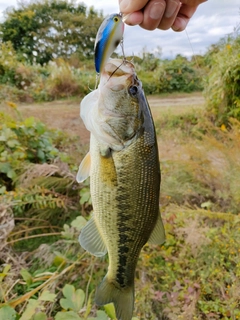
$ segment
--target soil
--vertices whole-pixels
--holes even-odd
[[[80,99],[78,100],[74,100],[64,100],[42,103],[26,104],[22,104],[18,106],[24,117],[34,116],[46,124],[51,128],[59,129],[73,135],[79,135],[82,144],[85,144],[89,142],[89,133],[86,129],[80,117],[79,112]],[[204,107],[204,99],[201,93],[194,93],[192,94],[174,94],[166,96],[149,96],[148,101],[152,111],[153,117],[156,119],[164,113],[171,112],[175,114],[181,114],[191,109],[202,108]]]

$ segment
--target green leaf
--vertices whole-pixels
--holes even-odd
[[[7,142],[7,146],[11,148],[13,148],[19,145],[19,144],[18,140],[14,139],[9,140]]]
[[[104,305],[105,312],[106,312],[108,316],[112,319],[116,319],[116,315],[115,310],[113,303],[109,303],[111,304]]]
[[[104,311],[100,310],[96,312],[98,313],[97,314],[96,317],[91,317],[87,319],[89,320],[108,320],[108,317]]]
[[[96,319],[99,320],[108,320],[108,316],[107,315],[104,311],[100,310],[98,312],[97,310],[97,315]]]
[[[11,179],[14,179],[16,176],[16,172],[12,169],[10,169],[7,173],[7,177]]]
[[[79,312],[83,305],[85,297],[85,294],[83,290],[81,289],[75,290],[74,286],[67,284],[66,284],[63,289],[63,295],[65,296],[65,300],[63,297],[60,301],[60,305],[61,305],[63,309],[67,310],[70,309],[76,312]]]
[[[41,295],[40,294],[39,300],[44,301],[54,302],[55,299],[57,295],[53,293],[52,293],[48,290],[44,290]]]
[[[17,313],[16,312],[14,309],[8,306],[3,306],[0,310],[0,319],[5,320],[15,320],[16,318]]]
[[[84,217],[80,216],[79,215],[76,219],[71,222],[71,226],[76,228],[76,229],[80,231],[85,225],[86,225],[87,221]]]
[[[31,319],[34,314],[35,316],[36,310],[37,308],[38,310],[41,306],[40,303],[42,303],[38,300],[36,300],[30,299],[26,308],[24,312],[20,318],[19,320],[29,320]]]
[[[67,311],[69,312],[58,312],[55,317],[55,320],[81,320],[84,318],[80,318],[77,313],[76,313],[72,311]]]
[[[25,118],[24,125],[27,127],[32,127],[34,125],[35,121],[34,117],[30,117],[26,119]]]
[[[45,153],[40,149],[37,150],[37,155],[40,160],[44,160],[45,158]]]
[[[38,313],[33,316],[33,320],[47,320],[47,317],[45,313],[41,312]]]
[[[20,273],[22,277],[28,286],[30,286],[32,283],[32,275],[25,269],[21,269]]]

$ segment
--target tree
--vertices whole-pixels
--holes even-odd
[[[42,1],[38,0],[27,4],[23,2],[19,3],[19,7],[5,11],[5,21],[0,24],[0,35],[3,42],[10,41],[16,51],[23,59],[27,59],[31,62],[35,61],[42,64],[60,56],[63,57],[68,57],[75,53],[79,54],[80,57],[88,58],[93,56],[94,41],[98,28],[103,18],[102,13],[99,14],[92,6],[89,10],[84,4],[79,4],[73,1],[63,0],[46,0]]]

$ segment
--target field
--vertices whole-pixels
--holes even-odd
[[[240,224],[240,192],[240,124],[233,120],[230,128],[213,126],[206,118],[204,100],[200,93],[159,96],[150,96],[148,100],[154,117],[158,139],[162,176],[160,205],[167,235],[167,242],[161,247],[146,245],[142,251],[136,273],[136,302],[134,314],[135,319],[205,320],[212,319],[240,319],[240,266],[239,262]],[[71,179],[71,188],[67,185],[67,192],[60,190],[58,186],[44,181],[44,187],[58,195],[64,205],[59,204],[52,212],[42,200],[42,207],[31,207],[32,201],[22,198],[29,202],[24,211],[17,212],[15,228],[7,238],[8,243],[0,254],[1,263],[5,259],[0,277],[0,318],[6,320],[14,319],[27,320],[114,319],[114,313],[110,305],[97,311],[93,301],[94,290],[106,271],[108,261],[91,257],[79,247],[77,240],[79,230],[88,218],[91,207],[88,184],[79,187],[73,182],[78,165],[88,148],[89,136],[79,116],[79,99],[72,99],[36,104],[21,104],[13,108],[2,104],[0,111],[6,111],[15,118],[16,109],[23,119],[33,116],[46,124],[49,128],[62,130],[65,134],[56,138],[58,148],[68,154],[52,164],[61,169],[45,176],[49,179]],[[22,186],[18,184],[18,193],[27,179],[26,173],[34,177],[33,171],[26,171]],[[5,196],[15,200],[16,196],[9,191]],[[12,318],[2,317],[13,313]],[[72,194],[76,188],[78,196]],[[39,228],[40,232],[36,233],[34,228]],[[30,182],[29,190],[33,190]]]

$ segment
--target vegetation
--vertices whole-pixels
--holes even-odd
[[[218,125],[224,124],[228,126],[229,118],[233,117],[240,120],[240,52],[240,39],[239,35],[240,29],[240,25],[235,31],[235,33],[227,38],[221,45],[221,50],[214,55],[212,55],[211,64],[211,68],[205,88],[205,91],[208,108],[207,109],[212,120]]]
[[[42,19],[46,10],[50,10],[52,18],[46,21],[46,29],[58,26],[57,18],[61,17],[65,28],[73,19],[78,27],[84,17],[96,16],[96,29],[101,15],[73,2],[55,1],[20,3],[18,9],[13,9],[6,13],[6,20],[1,24],[0,67],[0,180],[0,320],[47,320],[116,319],[115,312],[112,304],[99,308],[94,304],[94,291],[106,272],[109,258],[100,259],[92,257],[81,248],[78,242],[79,233],[89,218],[92,210],[89,183],[77,184],[75,178],[78,166],[87,149],[80,126],[76,129],[70,118],[75,111],[66,108],[70,100],[61,101],[62,107],[48,103],[48,124],[56,116],[64,120],[57,126],[62,130],[49,129],[44,122],[30,116],[17,101],[44,101],[85,95],[95,83],[95,74],[92,61],[86,58],[92,55],[92,42],[90,34],[81,34],[81,38],[86,36],[87,50],[71,42],[71,34],[54,59],[53,51],[35,55],[25,51],[28,45],[35,50],[43,36]],[[207,103],[206,108],[190,108],[175,109],[175,112],[154,111],[161,163],[162,178],[161,193],[161,210],[167,235],[166,243],[161,247],[147,244],[142,250],[136,272],[136,303],[134,311],[135,319],[205,320],[216,319],[233,320],[240,319],[240,266],[239,262],[240,224],[239,216],[240,198],[240,162],[239,75],[240,47],[239,36],[237,31],[234,35],[211,47],[205,56],[197,56],[190,61],[179,55],[173,60],[165,60],[144,51],[142,57],[135,58],[137,72],[147,93],[188,92],[204,89]],[[44,119],[42,104],[33,104],[30,108],[33,113]],[[13,37],[14,20],[17,25],[18,39],[28,44],[24,46]],[[71,127],[75,135],[65,134],[66,126]],[[31,30],[35,31],[39,29],[40,38],[32,37]],[[53,41],[49,32],[45,32],[48,37],[44,41]],[[63,40],[60,25],[58,42]],[[74,47],[73,51],[66,49],[69,44]],[[198,80],[208,75],[202,83]],[[48,48],[53,49],[54,43]]]
[[[103,18],[102,14],[99,15],[92,7],[88,10],[84,4],[73,1],[60,0],[62,1],[51,0],[37,1],[28,3],[20,2],[17,9],[13,8],[5,12],[5,19],[1,24],[0,30],[1,36],[3,42],[11,42],[20,59],[25,61],[43,64],[48,62],[54,58],[61,57],[69,57],[73,54],[78,54],[78,56],[88,58],[93,56],[93,48],[95,36],[99,26]]]

